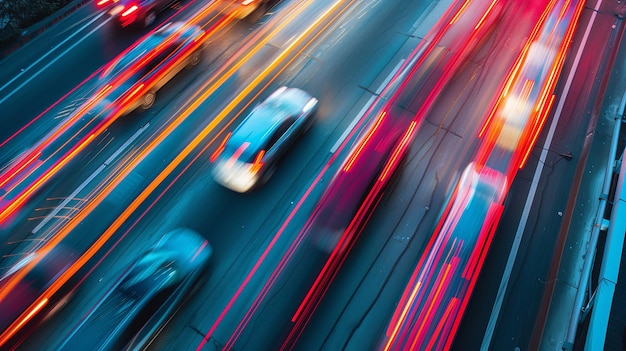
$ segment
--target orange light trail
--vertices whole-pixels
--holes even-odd
[[[20,330],[23,326],[25,324],[37,314],[48,303],[48,299],[41,299],[34,307],[34,308],[27,313],[21,320],[20,318],[18,325],[11,325],[0,337],[0,345],[3,345],[12,336]]]
[[[402,348],[402,342],[411,342],[411,348],[446,350],[450,348],[453,340],[485,259],[504,209],[503,202],[509,187],[519,167],[523,166],[546,121],[556,96],[551,94],[563,65],[565,54],[571,42],[571,37],[585,2],[573,3],[569,1],[559,2],[560,7],[556,9],[556,1],[551,1],[541,15],[520,55],[508,75],[506,84],[479,133],[479,137],[485,137],[477,148],[474,163],[479,166],[476,170],[480,176],[480,183],[492,185],[489,204],[478,232],[475,243],[470,247],[469,255],[465,252],[457,258],[468,259],[463,265],[462,276],[453,278],[463,287],[451,287],[449,302],[442,301],[437,297],[442,283],[432,292],[422,279],[419,284],[420,292],[416,293],[416,278],[432,270],[429,257],[439,254],[435,243],[449,240],[450,233],[455,237],[454,232],[460,224],[457,219],[466,212],[465,205],[458,207],[447,204],[434,233],[419,261],[393,315],[386,334],[385,350]],[[500,133],[504,124],[514,124],[513,128],[519,128],[519,138],[515,150],[508,150],[513,154],[504,169],[489,169],[477,160],[498,160],[506,154],[504,148],[494,149],[493,139],[505,136]],[[528,71],[527,64],[537,64],[530,61],[529,53],[532,42],[546,39],[551,41],[561,40],[556,56],[546,67],[547,71]],[[509,94],[510,89],[520,89],[516,111],[524,110],[525,116],[500,116],[503,98]],[[426,335],[427,326],[432,325],[431,312],[435,305],[448,304],[439,322],[433,334]],[[468,203],[459,192],[458,183],[452,195],[453,202]],[[568,21],[565,33],[559,40],[555,31],[562,27],[564,19]],[[428,309],[421,308],[419,301],[427,293],[429,297]],[[549,28],[543,28],[548,19],[553,20],[557,14],[559,22]],[[408,317],[418,324],[417,331],[406,321]],[[463,239],[473,233],[463,233]],[[416,317],[410,314],[418,308]],[[575,6],[572,14],[570,4]],[[424,341],[423,336],[430,338]],[[551,46],[544,45],[549,50]],[[528,101],[532,96],[534,101]]]
[[[4,209],[0,213],[0,222],[4,221],[12,215],[30,196],[33,193],[37,190],[40,185],[44,183],[50,178],[63,166],[71,159],[67,158],[56,164],[50,171],[51,172],[47,172],[41,177],[31,186],[27,190],[22,193],[14,200]],[[82,150],[88,143],[93,137],[93,133],[81,144],[70,153],[70,157],[72,157]],[[0,294],[0,301],[2,298],[2,294]]]
[[[392,322],[393,330],[390,334],[388,332],[389,338],[384,348],[384,351],[390,350],[392,342],[394,341],[399,330],[401,326],[404,322],[409,309],[410,309],[414,302],[418,292],[422,285],[422,281],[418,281],[414,286],[410,295],[407,301],[404,305],[401,313],[399,317]]]
[[[4,208],[0,208],[0,222],[7,220],[36,190],[48,180],[63,166],[76,156],[77,152],[81,150],[87,145],[84,141],[83,143],[64,156],[52,169],[46,170],[44,175],[37,181],[32,184],[13,201]],[[46,137],[31,153],[39,155],[44,148],[52,143],[66,132],[68,127],[73,124],[84,115],[93,104],[105,96],[112,88],[112,84],[107,84],[104,88],[98,91],[94,97],[84,104],[67,120]],[[145,55],[134,65],[132,70],[128,70],[123,74],[115,79],[113,83],[125,80],[128,76],[132,75],[136,68],[148,61],[149,59],[158,54],[159,50],[154,50]],[[87,141],[89,141],[106,129],[123,111],[123,107],[118,107],[112,118],[102,122],[93,130],[91,135]],[[142,83],[124,98],[124,103],[130,103],[131,101],[144,86]],[[211,30],[216,31],[221,28],[233,18],[231,17],[225,17]],[[8,180],[15,178],[26,167],[19,167],[18,170],[13,171]],[[33,169],[26,174],[22,175],[21,180],[25,179],[31,175],[37,169]],[[203,42],[196,42],[195,46],[188,49],[191,51],[203,44]],[[165,39],[165,43],[174,40],[175,36],[171,36]],[[177,62],[184,60],[187,56],[179,55]],[[153,77],[149,84],[150,88],[155,82],[157,77]],[[62,147],[66,146],[72,141],[69,137]],[[53,156],[49,156],[46,160],[50,160]],[[59,150],[51,154],[54,155],[61,149],[57,149]],[[11,187],[7,192],[14,190]]]
[[[4,179],[0,184],[0,187],[4,186],[4,185],[10,181],[20,172],[28,166],[36,159],[41,155],[41,152],[37,152],[34,154],[21,165],[11,174]]]
[[[465,0],[465,1],[459,10],[455,13],[454,17],[450,20],[449,25],[451,25],[455,23],[463,12],[464,12],[471,1],[472,0]]]
[[[232,132],[229,132],[225,137],[220,145],[216,149],[212,154],[210,158],[210,162],[213,163],[221,153],[224,149],[226,143],[232,134]]]
[[[450,272],[452,268],[452,264],[448,263],[450,264],[446,264],[443,275],[438,277],[435,292],[433,295],[429,295],[429,300],[433,302],[427,305],[426,311],[422,320],[417,329],[416,337],[413,340],[413,342],[410,348],[411,350],[415,349],[415,344],[423,339],[423,329],[425,328],[434,307],[438,305],[439,299],[443,290],[443,286],[450,281],[448,280]],[[427,324],[430,325],[430,323]]]
[[[206,137],[231,110],[242,101],[244,97],[282,61],[286,58],[287,53],[291,51],[293,47],[301,42],[305,36],[309,34],[323,18],[318,18],[315,22],[294,41],[250,84],[199,133],[176,157],[133,201],[81,257],[58,278],[7,330],[14,330],[28,313],[32,313],[34,307],[51,296],[62,286],[98,251],[145,200],[173,171]],[[162,133],[151,141],[148,146],[131,163],[127,165],[87,204],[85,208],[74,217],[53,237],[41,249],[48,249],[54,247],[74,229],[89,213],[93,211],[116,186],[159,144],[192,112],[220,85],[230,77],[226,75],[218,75],[219,79],[208,88],[183,111]],[[4,298],[10,289],[31,270],[38,261],[36,259],[15,275],[0,292],[0,301]],[[282,21],[283,25],[273,31],[271,36],[267,36],[253,48],[257,51],[279,31],[287,24]],[[15,332],[9,333],[5,331],[0,337],[0,346],[10,339]],[[243,60],[239,60],[227,72],[231,77],[242,64]],[[226,17],[224,22],[228,21],[233,18],[231,13],[231,17]],[[290,20],[297,14],[291,13]],[[294,61],[294,57],[289,62]]]
[[[409,127],[402,138],[398,147],[395,148],[389,160],[381,173],[378,181],[384,182],[386,179],[389,173],[393,171],[397,166],[396,160],[403,156],[407,148],[410,144],[416,131],[417,125],[417,121],[411,121]]]
[[[553,103],[555,99],[555,95],[552,96],[548,104],[547,108],[543,111],[542,116],[539,122],[539,125],[535,132],[532,136],[532,138],[529,143],[529,147],[527,148],[525,153],[520,163],[519,168],[521,169],[525,164],[530,153],[532,149],[532,145],[534,145],[549,114]]]
[[[453,314],[452,311],[457,311],[458,309],[459,301],[456,297],[452,297],[451,302],[447,306],[445,311],[438,323],[433,334],[438,335],[442,334],[443,327],[447,324],[449,324],[449,317]],[[435,344],[439,340],[436,338],[431,338],[430,342],[427,344],[426,349],[431,350],[435,350]],[[444,349],[448,349],[447,347]]]
[[[367,132],[365,136],[359,143],[357,147],[356,152],[352,154],[346,165],[343,170],[344,172],[348,172],[354,162],[358,157],[363,149],[365,147],[380,125],[386,113],[384,110],[383,112],[378,115],[374,122],[374,124]]]

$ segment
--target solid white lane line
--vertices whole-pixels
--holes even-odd
[[[0,104],[16,93],[20,89],[62,57],[64,55],[74,48],[83,41],[90,35],[103,26],[109,21],[107,20],[102,23],[82,37],[77,41],[52,59],[44,66],[30,77],[20,84],[19,86],[8,93],[0,100]],[[50,56],[54,50],[51,50],[42,56],[33,63],[2,86],[0,87],[0,91],[5,90],[8,86],[43,60]],[[106,12],[102,12],[96,16],[89,22],[62,41],[57,47],[59,47],[64,44],[81,31],[101,17]]]
[[[79,193],[103,170],[136,139],[149,127],[149,123],[147,123],[134,134],[117,150],[101,165],[97,169],[94,173],[93,173],[80,185],[63,201],[40,222],[32,231],[33,235],[42,228],[64,208],[70,201],[74,200]]]
[[[550,145],[551,143],[567,97],[576,71],[578,66],[596,16],[597,11],[592,11],[592,14],[575,57],[573,64],[570,70],[553,119],[546,139],[544,143],[538,164],[534,174],[529,192],[516,233],[512,247],[498,291],[481,347],[481,351],[487,351],[490,345],[508,285],[512,271],[527,222],[530,210],[537,190],[538,182],[542,172]],[[598,10],[602,0],[598,0],[594,9]]]
[[[376,91],[374,96],[373,94],[368,101],[354,118],[349,125],[330,150],[331,154],[335,152],[347,137],[357,123],[363,116],[368,109],[369,109],[376,97],[380,95],[380,94],[390,81],[400,68],[403,63],[404,63],[405,59],[403,57],[397,64],[394,68],[381,84]]]

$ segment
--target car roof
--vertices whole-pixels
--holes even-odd
[[[266,101],[258,105],[249,115],[237,128],[233,133],[228,143],[232,147],[237,148],[247,142],[251,145],[241,155],[242,159],[247,159],[254,156],[260,149],[264,148],[268,140],[274,132],[283,122],[293,116],[293,110],[288,108],[288,106],[279,104],[273,101]]]
[[[115,75],[131,66],[141,57],[150,52],[159,48],[165,41],[170,36],[178,35],[179,36],[160,49],[162,51],[171,46],[182,46],[188,44],[192,38],[198,37],[203,32],[198,26],[186,24],[182,22],[170,22],[160,28],[152,34],[146,37],[126,53],[120,56],[106,67],[101,74],[101,77],[109,77]]]

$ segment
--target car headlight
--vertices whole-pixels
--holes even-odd
[[[245,192],[251,189],[255,185],[258,180],[258,173],[252,171],[252,164],[246,163],[236,162],[232,165],[228,165],[223,161],[217,164],[214,170],[214,176],[217,181],[228,188],[238,192]]]

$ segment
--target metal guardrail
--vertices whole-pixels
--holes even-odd
[[[612,212],[611,219],[609,223],[604,217],[612,180],[618,168],[614,157],[608,157],[604,182],[590,240],[587,249],[581,275],[576,293],[575,301],[569,323],[567,335],[563,345],[563,350],[572,350],[578,327],[581,321],[581,316],[584,317],[590,308],[594,306],[588,332],[585,350],[599,350],[603,349],[614,290],[617,279],[624,238],[624,227],[626,223],[626,208],[615,202]],[[606,230],[607,226],[609,231],[606,242],[599,283],[587,306],[583,306],[591,276],[600,230]],[[610,155],[617,155],[617,148],[626,105],[626,91],[622,98],[618,112],[615,117],[615,122],[610,149]],[[615,199],[622,199],[626,194],[621,194],[621,190],[624,185],[625,166],[622,162],[619,174],[619,183],[615,193]],[[620,233],[619,224],[622,229]]]
[[[626,154],[625,148],[619,161],[619,171],[617,185],[613,202],[613,207],[609,224],[605,247],[601,265],[598,285],[593,296],[593,306],[584,349],[589,351],[605,349],[605,343],[612,303],[620,269],[620,264],[626,232],[626,165],[623,161]]]

